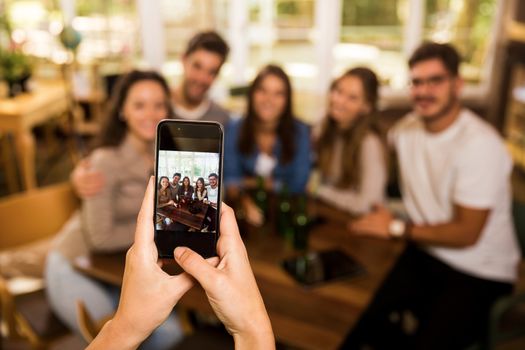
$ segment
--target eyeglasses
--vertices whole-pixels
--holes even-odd
[[[450,78],[450,76],[445,74],[441,75],[439,75],[431,76],[427,78],[415,78],[410,81],[410,86],[414,88],[416,88],[420,87],[424,85],[428,85],[430,87],[436,87],[443,83],[445,81]]]

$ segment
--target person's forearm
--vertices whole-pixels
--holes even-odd
[[[124,328],[118,321],[110,320],[104,326],[96,337],[88,346],[86,350],[133,350],[139,347],[142,340]]]
[[[321,185],[316,193],[318,197],[328,203],[343,210],[350,212],[351,214],[358,215],[368,212],[373,204],[382,202],[380,199],[373,200],[368,193],[361,193],[350,190],[343,190],[327,185]]]
[[[480,233],[474,229],[469,228],[459,222],[450,222],[448,223],[433,225],[412,225],[410,228],[408,233],[411,240],[427,244],[438,245],[461,248],[470,246],[476,243]]]
[[[273,332],[270,325],[255,330],[241,334],[235,334],[233,335],[235,347],[236,350],[243,350],[247,349],[252,350],[270,350],[275,349],[275,341]]]

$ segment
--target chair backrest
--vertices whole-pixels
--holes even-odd
[[[39,188],[0,199],[0,250],[2,250],[10,248],[51,236],[57,233],[79,205],[79,201],[74,194],[70,184],[68,182],[55,185]]]
[[[85,304],[82,300],[77,300],[76,305],[77,323],[82,337],[87,343],[91,343],[101,330],[106,323],[113,318],[113,314],[106,316],[99,320],[94,320],[91,316]]]
[[[76,307],[77,323],[79,327],[80,332],[83,338],[89,345],[97,335],[100,330],[97,326],[95,322],[90,315],[83,301],[77,299],[76,303]]]
[[[16,323],[14,315],[15,307],[14,299],[9,290],[7,285],[7,281],[0,275],[0,313],[2,320],[6,326],[8,335],[16,334]]]

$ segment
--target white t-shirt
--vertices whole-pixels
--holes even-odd
[[[517,265],[520,258],[519,246],[514,231],[511,214],[511,197],[510,174],[512,167],[512,161],[500,137],[494,129],[469,110],[463,109],[455,122],[445,130],[439,133],[430,133],[426,131],[420,118],[413,113],[406,116],[393,127],[389,134],[389,140],[397,152],[401,177],[401,187],[405,206],[412,221],[417,225],[433,225],[449,222],[452,218],[454,204],[472,208],[491,210],[487,221],[477,242],[472,246],[464,248],[450,248],[427,245],[428,252],[437,258],[460,271],[482,278],[499,281],[514,281],[517,276]]]
[[[257,156],[255,164],[255,168],[254,171],[257,176],[265,177],[269,177],[270,176],[277,165],[277,161],[276,157],[271,156],[266,154],[267,153],[260,152]]]
[[[199,120],[203,118],[203,117],[210,108],[211,102],[209,99],[204,99],[199,106],[192,110],[187,109],[177,104],[173,104],[173,108],[175,112],[175,114],[181,118],[188,120]]]
[[[214,189],[210,186],[206,186],[207,193],[208,199],[211,203],[215,203],[215,205],[218,201],[218,186]]]

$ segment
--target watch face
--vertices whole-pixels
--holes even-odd
[[[405,229],[405,222],[401,220],[397,219],[395,219],[390,222],[389,227],[389,232],[391,236],[396,237],[400,237],[404,235]]]

